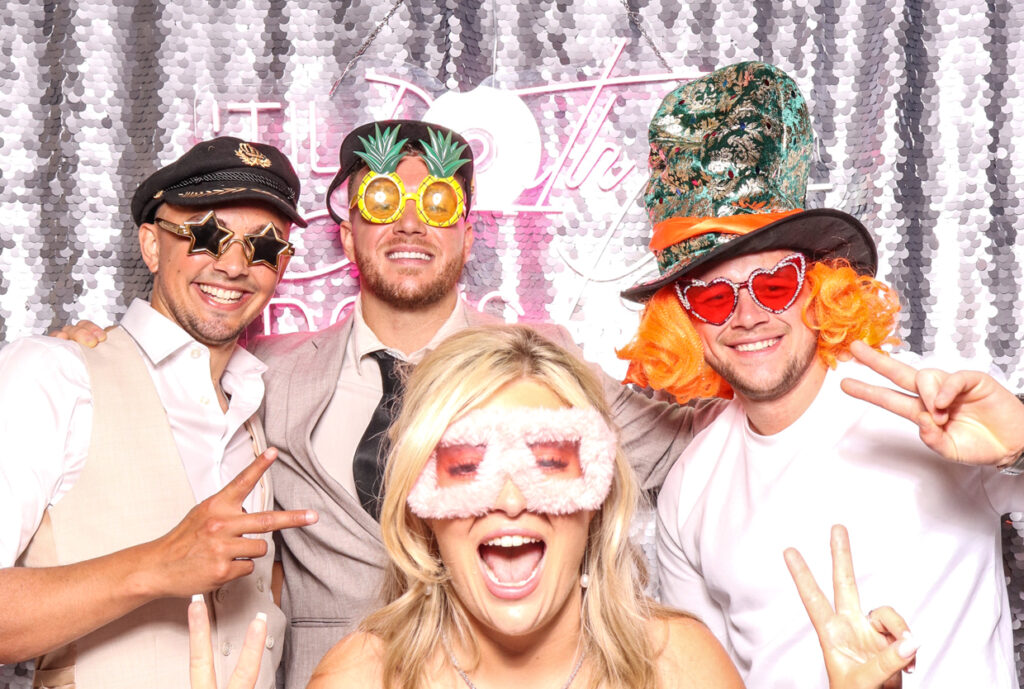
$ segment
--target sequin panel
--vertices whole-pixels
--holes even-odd
[[[427,117],[459,129],[470,138],[478,159],[475,248],[462,280],[468,302],[508,320],[546,319],[567,325],[589,357],[617,376],[625,370],[612,351],[629,341],[637,314],[617,293],[656,271],[646,246],[651,230],[641,203],[647,168],[647,125],[662,97],[680,83],[732,62],[757,59],[774,63],[794,77],[807,99],[818,144],[812,162],[810,206],[834,206],[857,215],[878,239],[881,276],[904,295],[900,336],[912,351],[972,357],[1003,371],[1012,389],[1024,389],[1021,343],[1022,224],[1024,112],[1024,5],[1003,0],[982,5],[968,0],[842,0],[773,2],[633,0],[426,2],[363,0],[263,0],[140,2],[8,0],[0,10],[0,276],[0,342],[84,318],[108,324],[149,289],[150,277],[140,258],[127,202],[139,181],[201,139],[225,133],[279,145],[292,157],[303,181],[301,205],[311,224],[291,235],[298,252],[258,331],[283,332],[328,326],[350,308],[358,283],[322,202],[344,134],[359,123],[382,117]],[[1024,521],[1019,513],[1003,527],[1018,657],[1024,645]],[[0,686],[24,686],[18,666],[0,667]],[[634,531],[649,553],[654,531],[641,524]]]

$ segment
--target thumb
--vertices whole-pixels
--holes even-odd
[[[909,632],[905,632],[902,637],[894,641],[868,661],[861,668],[858,674],[860,681],[853,685],[859,688],[875,687],[879,686],[908,666],[914,659],[920,644]]]

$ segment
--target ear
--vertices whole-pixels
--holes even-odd
[[[347,259],[351,262],[355,263],[354,241],[352,223],[348,220],[344,220],[339,223],[339,233],[344,252]]]
[[[152,274],[158,273],[159,259],[159,243],[158,238],[160,230],[157,226],[151,223],[144,223],[139,226],[138,233],[140,249],[143,260]]]
[[[470,260],[472,246],[474,242],[474,233],[472,224],[466,223],[464,227],[463,252],[463,262],[464,264]]]

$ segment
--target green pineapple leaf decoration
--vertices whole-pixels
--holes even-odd
[[[428,128],[429,144],[421,140],[419,142],[423,150],[423,159],[428,168],[428,172],[434,177],[441,179],[452,177],[457,170],[470,160],[459,157],[465,148],[465,144],[453,144],[451,131],[445,136],[433,130]]]
[[[408,139],[397,140],[399,129],[397,125],[392,128],[386,128],[382,135],[378,125],[375,125],[375,134],[365,138],[358,137],[363,147],[363,151],[355,151],[355,154],[364,160],[372,172],[385,175],[395,172],[399,163],[403,156],[402,150]]]

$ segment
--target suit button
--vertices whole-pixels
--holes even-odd
[[[224,656],[228,656],[232,653],[233,647],[229,641],[224,641],[221,647],[221,651]]]

